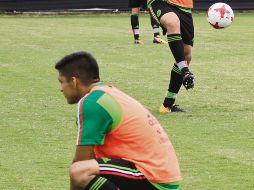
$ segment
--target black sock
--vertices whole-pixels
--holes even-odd
[[[139,39],[139,18],[137,14],[132,14],[131,17],[131,24],[133,32],[134,38],[135,40]]]
[[[185,60],[184,51],[184,47],[181,35],[179,34],[169,34],[171,35],[167,35],[168,43],[172,53],[175,59],[176,63],[180,62]]]
[[[90,181],[90,182],[84,190],[91,190],[96,188],[96,190],[121,190],[118,187],[107,179],[103,177],[97,176],[95,178]]]
[[[171,107],[175,102],[175,100],[180,89],[182,84],[182,78],[180,69],[178,68],[176,64],[174,64],[174,65],[171,72],[169,87],[164,100],[163,105],[166,107]]]
[[[159,30],[159,25],[155,19],[151,16],[150,17],[151,25],[153,29],[154,37],[159,36],[160,35]]]
[[[168,43],[172,53],[175,59],[176,63],[181,71],[184,73],[188,71],[188,65],[186,64],[184,52],[184,47],[182,39],[181,34],[169,34],[171,35],[167,35]]]

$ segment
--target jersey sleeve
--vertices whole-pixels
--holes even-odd
[[[106,135],[110,130],[113,122],[113,120],[110,114],[109,114],[105,108],[98,103],[100,99],[105,93],[101,91],[94,91],[87,97],[80,101],[78,105],[77,118],[78,130],[77,141],[76,145],[100,145],[104,144],[104,140]]]

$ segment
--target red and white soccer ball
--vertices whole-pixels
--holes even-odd
[[[216,3],[211,6],[210,7],[207,11],[207,20],[211,26],[212,26],[217,29],[225,28],[231,25],[233,21],[234,17],[234,15],[233,11],[230,6],[224,3]]]

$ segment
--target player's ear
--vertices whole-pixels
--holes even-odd
[[[74,87],[76,87],[78,82],[76,77],[71,77],[71,81],[72,81]]]

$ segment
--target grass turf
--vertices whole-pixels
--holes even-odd
[[[74,154],[76,133],[75,126],[75,116],[76,106],[67,105],[66,101],[60,92],[54,65],[56,61],[66,54],[80,50],[90,51],[96,57],[101,69],[101,77],[103,81],[110,83],[131,95],[145,105],[158,119],[167,131],[175,147],[181,166],[183,178],[182,189],[204,190],[217,189],[229,190],[236,189],[254,189],[254,147],[254,95],[253,91],[254,85],[253,75],[254,71],[252,64],[254,57],[253,51],[254,13],[236,13],[233,25],[225,30],[215,30],[207,24],[205,14],[194,14],[195,32],[195,42],[191,67],[192,72],[196,75],[195,89],[187,91],[182,88],[178,98],[177,103],[192,112],[180,114],[159,115],[158,110],[168,85],[170,71],[172,67],[173,58],[167,45],[152,45],[152,31],[148,15],[140,15],[141,36],[146,45],[140,46],[134,45],[130,25],[130,18],[126,15],[92,15],[70,16],[1,16],[0,39],[0,108],[0,189],[8,190],[15,189],[68,189],[68,168]]]

